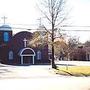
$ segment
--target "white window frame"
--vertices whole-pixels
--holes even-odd
[[[41,60],[42,56],[41,58],[41,51],[39,49],[37,52],[37,60]]]
[[[13,60],[13,51],[9,51],[9,60]]]

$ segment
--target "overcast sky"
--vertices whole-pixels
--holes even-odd
[[[90,8],[90,0],[69,0],[71,3],[70,4],[72,8],[72,12],[71,13],[73,21],[73,23],[75,23],[77,25],[90,25],[90,10],[89,12]]]
[[[29,0],[0,0],[0,23],[3,23],[3,19],[2,21],[1,17],[5,16],[9,19],[6,20],[6,23],[15,24],[37,24],[37,20],[39,17],[39,13],[36,6],[36,1],[39,1],[37,0],[31,0],[33,1]],[[70,18],[69,23],[72,23],[74,25],[89,25],[90,27],[90,10],[89,12],[90,8],[90,0],[70,0],[66,1],[68,2],[68,9],[69,7],[71,8],[71,12],[69,13],[71,20]]]
[[[39,17],[38,14],[38,9],[36,7],[36,1],[39,1],[37,0],[31,0],[33,1],[27,0],[0,0],[0,17],[1,17],[5,16],[8,17],[7,21],[8,23],[21,24],[29,24],[34,23],[37,18]],[[72,21],[71,19],[72,24],[83,25],[90,25],[90,10],[89,12],[90,8],[90,0],[68,0],[67,3],[68,1],[68,6],[67,8],[71,7],[70,8],[72,9],[70,13],[69,13],[72,19]],[[1,18],[0,21],[1,22],[2,22]]]

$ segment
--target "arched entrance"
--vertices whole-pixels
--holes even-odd
[[[26,63],[24,62],[27,61],[31,60],[33,65],[34,63],[35,65],[35,60],[34,59],[35,55],[35,51],[31,48],[23,48],[20,52],[20,58],[21,56],[20,62],[22,65]],[[30,64],[30,62],[27,63]],[[28,59],[27,60],[27,58],[28,58]]]

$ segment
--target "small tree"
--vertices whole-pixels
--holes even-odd
[[[56,66],[54,62],[54,42],[55,36],[54,38],[55,32],[55,31],[58,25],[59,25],[65,20],[67,15],[65,14],[64,9],[65,4],[65,0],[43,0],[41,9],[40,10],[43,14],[45,17],[49,22],[51,26],[50,35],[51,33],[51,40],[52,44],[51,42],[52,50],[52,63],[51,61],[52,68],[56,68]]]
[[[60,58],[61,57],[66,57],[67,55],[67,51],[68,47],[67,43],[63,40],[62,39],[54,42],[55,55],[56,55],[59,60]],[[61,56],[61,54],[62,54],[62,55]]]
[[[69,54],[71,54],[73,50],[77,47],[78,47],[79,43],[80,43],[78,38],[76,37],[70,37],[68,41],[68,56],[69,58],[67,59],[71,59],[70,58]]]
[[[29,41],[29,46],[34,46],[32,47],[36,46],[35,47],[38,45],[41,45],[42,46],[48,43],[48,42],[47,38],[48,40],[47,32],[43,31],[35,31],[33,34],[32,40]]]
[[[90,47],[90,41],[87,41],[83,44],[87,47]]]
[[[77,47],[79,43],[79,39],[76,37],[70,37],[68,41],[68,45],[69,49],[72,49],[76,47],[76,45]]]

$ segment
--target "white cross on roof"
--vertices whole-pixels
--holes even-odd
[[[27,47],[27,39],[25,37],[23,41],[24,41],[24,47]]]
[[[5,24],[7,17],[3,16],[2,19],[4,20],[4,24]]]

